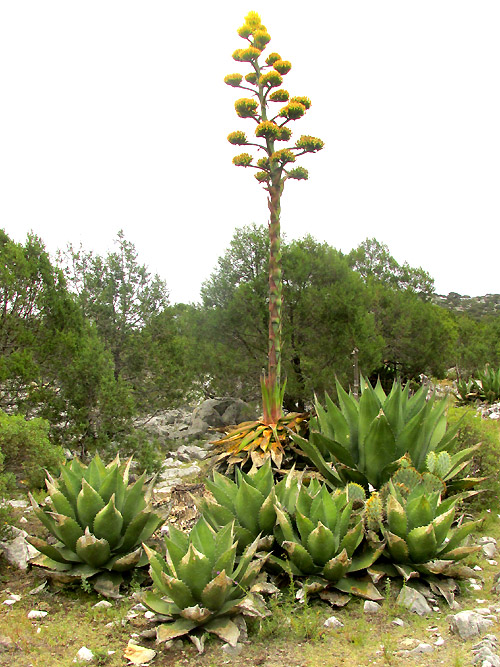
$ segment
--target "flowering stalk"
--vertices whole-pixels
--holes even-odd
[[[257,12],[249,12],[237,34],[249,43],[246,48],[236,50],[233,54],[233,59],[238,62],[247,62],[254,70],[244,77],[240,73],[228,74],[224,80],[227,85],[249,91],[253,97],[238,99],[235,104],[236,113],[241,118],[252,118],[257,124],[254,135],[262,141],[249,141],[243,131],[232,132],[227,139],[233,145],[254,146],[265,155],[253,163],[253,156],[248,153],[243,153],[234,157],[232,162],[237,166],[250,167],[258,170],[255,176],[267,192],[270,215],[269,226],[270,251],[269,262],[269,307],[268,370],[261,380],[265,424],[277,424],[283,415],[282,408],[284,390],[281,381],[282,281],[281,238],[280,224],[281,198],[286,179],[307,180],[308,171],[302,167],[288,168],[289,164],[295,162],[297,157],[306,153],[313,153],[323,148],[324,141],[310,136],[303,136],[292,146],[276,150],[275,142],[288,141],[293,134],[287,124],[302,117],[312,104],[307,97],[294,97],[290,99],[288,91],[281,88],[283,77],[291,70],[291,63],[282,59],[278,53],[271,53],[263,63],[259,62],[259,58],[271,39]],[[286,103],[273,117],[268,118],[269,104]]]

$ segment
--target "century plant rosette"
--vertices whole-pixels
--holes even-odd
[[[367,489],[370,484],[376,489],[380,489],[403,463],[407,462],[421,472],[428,470],[430,465],[434,474],[440,473],[449,492],[471,487],[483,480],[471,478],[454,479],[468,465],[471,455],[479,445],[452,454],[459,425],[448,429],[446,412],[448,401],[429,394],[424,386],[411,396],[408,383],[404,388],[399,382],[395,382],[391,391],[387,396],[379,381],[374,388],[362,379],[362,393],[359,399],[344,390],[337,380],[336,386],[340,408],[326,394],[326,410],[316,398],[315,405],[317,417],[310,422],[309,440],[292,434],[294,441],[329,484],[335,487],[342,487],[349,481],[358,483]]]
[[[271,557],[272,562],[279,565],[295,577],[307,578],[309,582],[314,581],[314,592],[329,586],[368,599],[376,600],[382,597],[370,580],[359,578],[361,572],[372,565],[382,553],[383,543],[369,544],[364,540],[365,536],[362,513],[353,510],[354,501],[348,499],[348,490],[331,493],[325,485],[315,485],[316,493],[299,493],[296,499],[295,510],[292,515],[283,508],[276,507],[278,526],[276,530],[277,538],[288,557],[288,561],[275,557]],[[359,548],[364,541],[364,550]]]
[[[136,481],[129,484],[129,471],[132,459],[122,466],[118,457],[106,467],[97,454],[87,467],[76,458],[61,467],[60,478],[54,479],[49,474],[46,484],[51,501],[41,508],[30,493],[30,499],[36,515],[45,527],[56,539],[55,544],[49,544],[46,540],[32,536],[27,539],[42,554],[32,562],[43,569],[56,582],[65,584],[92,577],[100,573],[110,573],[112,586],[104,587],[99,592],[116,589],[122,579],[121,574],[138,566],[147,565],[147,561],[141,545],[150,537],[164,520],[152,510],[150,504],[152,482],[146,488],[144,472]]]
[[[215,634],[228,643],[236,645],[240,634],[240,627],[231,619],[239,614],[258,616],[266,615],[267,611],[258,595],[252,595],[250,591],[266,559],[255,558],[258,546],[258,538],[250,544],[238,560],[233,522],[215,532],[201,516],[188,535],[169,525],[169,536],[165,538],[166,548],[166,558],[145,546],[150,565],[150,572],[156,592],[148,592],[142,596],[142,603],[154,612],[161,615],[163,622],[157,628],[157,639],[159,643],[197,631],[199,636],[206,632]]]

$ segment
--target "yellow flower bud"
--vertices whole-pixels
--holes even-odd
[[[270,94],[268,99],[271,101],[276,102],[287,102],[289,98],[289,92],[283,89],[279,89],[279,90],[274,91]]]
[[[311,106],[311,102],[309,98],[305,97],[297,96],[299,97],[294,97],[289,101],[292,102],[296,102],[302,104],[308,110]]]
[[[290,62],[282,60],[278,60],[273,63],[273,68],[277,71],[282,75],[286,75],[290,70],[292,66]]]
[[[296,167],[296,168],[289,170],[287,173],[288,178],[290,178],[298,180],[307,180],[308,178],[308,172],[305,168],[301,167]]]
[[[279,161],[283,165],[287,163],[294,162],[296,158],[294,154],[288,149],[282,149],[277,151],[270,156],[270,161]]]
[[[247,153],[242,153],[242,154],[235,156],[232,161],[236,166],[242,166],[246,167],[250,165],[253,159],[251,155]]]
[[[241,57],[240,57],[243,50],[242,49],[238,49],[233,52],[232,57],[235,61],[241,62]]]
[[[248,48],[240,50],[239,59],[244,62],[251,62],[255,60],[260,56],[261,50],[250,45]]]
[[[252,33],[252,28],[246,24],[242,26],[237,30],[238,35],[243,38],[248,38]]]
[[[262,50],[268,44],[271,39],[270,35],[264,30],[260,29],[253,32],[253,45]]]
[[[295,120],[303,116],[306,110],[305,106],[303,104],[296,102],[291,102],[279,111],[279,116],[289,119]]]
[[[257,127],[254,134],[258,137],[266,137],[264,138],[274,139],[279,137],[281,128],[275,123],[271,121],[262,121]]]
[[[243,145],[247,144],[247,139],[245,133],[241,131],[237,131],[230,133],[227,138],[230,143],[234,145]]]
[[[260,171],[255,174],[255,178],[261,183],[266,182],[269,180],[269,175],[268,173],[263,171]]]
[[[242,118],[246,118],[255,116],[257,107],[257,101],[252,99],[246,98],[241,98],[235,102],[235,109],[238,116]]]
[[[245,24],[254,29],[258,28],[261,24],[261,19],[258,13],[253,11],[250,11],[245,18]]]
[[[307,135],[303,135],[296,143],[296,147],[312,153],[316,152],[320,150],[324,147],[324,143],[321,139],[317,138]]]
[[[278,72],[274,70],[272,70],[260,76],[259,82],[263,85],[266,85],[270,87],[276,87],[281,85],[283,81],[282,78]]]
[[[245,80],[250,83],[256,85],[258,80],[257,74],[255,72],[251,72],[245,76]]]
[[[269,65],[272,65],[277,61],[281,60],[281,56],[278,53],[274,52],[270,54],[269,54],[265,62]]]
[[[233,87],[238,87],[240,84],[243,78],[244,77],[240,74],[234,73],[233,74],[229,74],[224,77],[224,82],[228,85],[232,86]]]
[[[290,139],[292,135],[292,131],[287,127],[285,126],[280,128],[280,133],[278,137],[276,137],[276,140],[281,141],[286,141]]]
[[[262,169],[269,170],[270,168],[269,159],[266,157],[262,157],[264,158],[260,158],[257,162],[257,166],[258,166]]]

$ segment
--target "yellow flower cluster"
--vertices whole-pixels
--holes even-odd
[[[308,172],[305,168],[301,167],[296,167],[296,168],[289,170],[287,173],[288,178],[290,178],[298,180],[307,180],[308,178]]]
[[[246,39],[247,38],[252,34],[252,28],[249,26],[245,24],[238,29],[237,32],[239,36]]]
[[[260,16],[257,12],[253,11],[250,11],[245,18],[245,24],[254,30],[260,27],[261,27],[261,20]]]
[[[261,50],[253,46],[249,46],[249,47],[245,49],[240,49],[236,51],[233,55],[233,59],[243,62],[251,62],[257,59],[261,53]],[[237,57],[234,55],[237,54]]]
[[[309,98],[301,96],[296,96],[291,99],[290,102],[302,104],[308,110],[311,106],[311,101]]]
[[[257,166],[258,166],[262,169],[264,169],[269,170],[270,168],[269,159],[266,157],[262,157],[264,158],[260,158],[257,162]]]
[[[256,85],[258,81],[258,78],[256,73],[254,72],[250,72],[252,73],[248,73],[245,77],[245,80],[250,83]]]
[[[263,50],[268,43],[271,39],[270,35],[261,27],[259,30],[254,31],[253,36],[253,43],[256,48]]]
[[[263,171],[260,171],[255,174],[255,178],[261,183],[266,182],[269,180],[269,175],[268,173]]]
[[[281,61],[281,57],[278,53],[274,52],[270,54],[269,55],[265,61],[267,65],[272,65],[277,61]]]
[[[290,71],[292,66],[290,61],[278,60],[273,63],[273,66],[275,70],[279,72],[280,75],[285,75]]]
[[[245,133],[242,131],[237,131],[230,133],[227,138],[230,143],[234,145],[243,145],[247,144],[247,139]]]
[[[232,86],[233,87],[238,87],[240,84],[243,78],[244,77],[240,74],[234,73],[233,74],[229,74],[224,77],[224,82],[228,85]]]
[[[276,87],[281,85],[283,81],[282,78],[278,72],[274,70],[272,70],[260,76],[259,80],[260,84],[269,86],[270,87]]]
[[[283,89],[279,89],[279,90],[274,91],[270,94],[268,99],[271,101],[276,102],[287,102],[289,98],[289,92]]]
[[[238,116],[242,118],[247,118],[255,116],[257,107],[257,101],[252,99],[246,98],[240,98],[235,103],[235,109]]]
[[[280,134],[277,138],[278,141],[286,141],[290,139],[292,134],[292,132],[289,127],[284,126],[280,128]]]
[[[296,147],[303,150],[307,152],[313,153],[319,151],[324,147],[324,143],[321,139],[317,138],[307,135],[303,135],[296,143]]]
[[[296,158],[294,154],[288,149],[282,149],[277,151],[271,155],[270,159],[273,161],[275,160],[278,161],[283,165],[287,163],[294,162]]]
[[[262,121],[257,127],[254,134],[258,137],[264,137],[270,139],[277,139],[280,135],[280,127],[275,123],[271,121]]]
[[[303,116],[307,108],[302,104],[297,102],[290,101],[290,103],[281,109],[278,116],[284,117],[288,119],[295,120]]]
[[[250,165],[253,159],[251,155],[247,153],[242,153],[242,154],[235,156],[232,161],[234,165],[238,166],[242,166],[246,167]]]

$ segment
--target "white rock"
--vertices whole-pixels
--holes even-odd
[[[332,616],[325,620],[325,621],[323,625],[328,628],[337,628],[344,627],[344,624],[338,619],[334,616]]]
[[[43,618],[47,616],[48,612],[40,610],[31,610],[28,614],[28,619],[33,620],[38,620]]]
[[[476,565],[472,568],[476,571],[482,571],[482,568],[478,565]]]
[[[451,631],[460,636],[461,638],[466,640],[483,634],[489,627],[493,625],[493,620],[485,618],[485,617],[473,611],[468,610],[457,613],[459,614],[447,616],[451,627]]]
[[[490,542],[482,545],[482,550],[485,556],[489,559],[493,559],[497,552],[496,544]]]
[[[492,559],[487,559],[487,563],[491,565],[496,566],[498,564],[496,560]]]
[[[103,600],[93,605],[93,608],[108,608],[112,607],[112,604],[109,602],[105,600]]]
[[[378,613],[381,609],[381,605],[376,602],[368,600],[366,600],[364,604],[364,612],[368,614]]]
[[[73,660],[74,663],[81,661],[91,662],[94,658],[94,655],[91,650],[90,650],[84,646],[79,649],[79,650],[76,655],[76,656]]]
[[[396,625],[397,626],[402,627],[405,625],[404,621],[400,618],[395,618],[394,620],[393,618],[392,624]]]
[[[426,653],[433,652],[434,648],[431,644],[425,643],[421,642],[423,643],[418,644],[415,648],[410,651],[410,654],[416,655]]]

